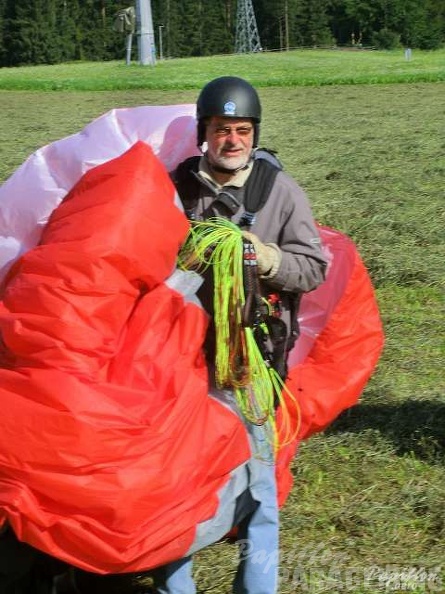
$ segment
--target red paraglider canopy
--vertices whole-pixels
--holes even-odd
[[[3,300],[0,307],[0,394],[4,408],[0,421],[0,521],[8,521],[19,539],[72,564],[97,573],[144,570],[194,551],[225,534],[233,518],[226,518],[229,504],[245,486],[245,464],[250,454],[245,428],[237,416],[208,394],[205,363],[200,351],[208,319],[194,297],[193,278],[175,269],[176,255],[189,227],[180,209],[166,169],[146,144],[137,140],[124,154],[94,167],[81,177],[44,225],[39,245],[29,249],[11,265],[3,284]],[[280,450],[276,464],[281,503],[285,500],[291,484],[289,465],[299,441],[329,424],[341,411],[355,403],[375,365],[382,347],[382,330],[370,280],[352,242],[338,232],[321,227],[321,234],[330,262],[326,284],[304,298],[301,311],[301,337],[291,355],[289,385],[298,400],[302,423],[298,439]],[[297,425],[299,411],[295,408],[293,422]]]

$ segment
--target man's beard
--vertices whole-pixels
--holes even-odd
[[[219,155],[210,159],[208,154],[207,158],[211,168],[216,171],[223,173],[234,173],[238,171],[243,169],[249,163],[251,158],[251,154],[238,157],[226,157]]]

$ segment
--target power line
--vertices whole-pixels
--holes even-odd
[[[236,53],[244,53],[261,51],[261,45],[253,6],[251,0],[238,0],[237,5],[237,18],[236,27],[235,50]]]

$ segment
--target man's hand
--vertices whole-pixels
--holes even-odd
[[[281,252],[278,246],[274,244],[265,244],[254,234],[247,231],[243,231],[242,236],[252,242],[256,254],[259,274],[267,278],[272,278],[277,273],[281,260]]]

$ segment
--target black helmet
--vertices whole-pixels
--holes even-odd
[[[225,76],[213,80],[204,86],[197,100],[198,138],[198,146],[202,145],[205,139],[205,119],[214,116],[218,116],[238,118],[248,118],[253,120],[254,124],[254,137],[253,146],[256,147],[258,143],[259,133],[259,124],[261,120],[261,104],[256,90],[245,80],[237,77]]]

